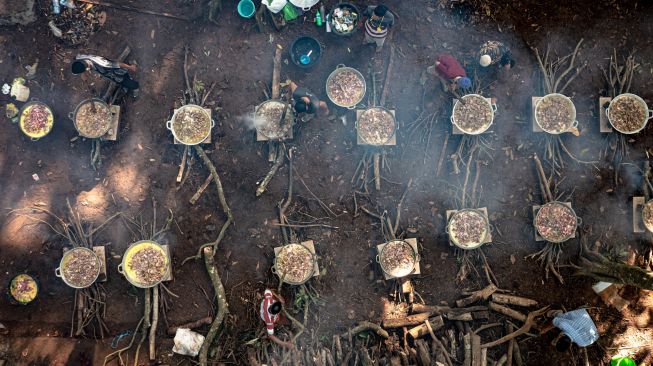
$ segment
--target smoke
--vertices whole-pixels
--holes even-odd
[[[236,117],[236,120],[240,122],[249,130],[257,129],[262,126],[263,126],[263,121],[265,121],[261,119],[257,120],[254,116],[254,113],[246,113],[248,114],[241,115]]]

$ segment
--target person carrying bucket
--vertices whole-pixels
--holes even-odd
[[[137,69],[135,65],[131,65],[116,61],[112,61],[100,56],[90,55],[77,55],[71,66],[71,70],[73,74],[81,74],[88,70],[95,71],[103,77],[118,84],[127,91],[131,90],[136,91],[139,87],[139,83],[135,80],[132,79],[129,73],[130,71],[135,73]]]
[[[362,15],[370,17],[364,22],[365,32],[365,44],[376,43],[376,52],[380,52],[388,35],[389,29],[394,23],[394,15],[388,10],[387,6],[381,4],[376,6],[372,5],[368,6]]]
[[[443,82],[445,89],[455,90],[458,89],[469,89],[472,85],[471,80],[467,77],[466,72],[457,60],[451,54],[442,54],[437,56],[435,64],[427,68],[427,73],[431,75],[438,76]]]
[[[306,88],[300,87],[292,81],[289,81],[289,85],[292,96],[292,102],[294,110],[298,113],[304,113],[309,115],[313,115],[320,111],[321,111],[326,115],[330,114],[327,104],[319,99],[316,95]]]

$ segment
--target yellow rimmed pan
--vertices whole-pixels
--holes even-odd
[[[19,126],[22,132],[27,136],[33,141],[36,141],[45,136],[50,132],[53,126],[54,122],[53,112],[50,107],[43,103],[38,101],[32,101],[25,104],[21,109],[19,116]],[[27,119],[31,114],[36,112],[38,109],[42,109],[47,115],[45,125],[37,131],[28,131],[26,127],[26,123]]]
[[[154,241],[144,240],[131,244],[124,253],[121,264],[118,267],[118,272],[124,275],[125,278],[133,285],[140,288],[150,288],[156,286],[166,278],[169,273],[170,267],[170,260],[166,252],[162,246]],[[156,278],[151,281],[147,281],[138,275],[131,265],[135,255],[141,251],[150,248],[157,251],[164,257],[164,265],[160,272],[156,274]]]

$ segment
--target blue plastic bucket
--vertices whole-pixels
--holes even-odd
[[[255,11],[255,4],[250,0],[241,0],[238,4],[237,9],[239,15],[244,18],[250,18],[254,15]]]

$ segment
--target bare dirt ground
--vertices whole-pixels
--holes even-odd
[[[0,283],[5,284],[18,272],[29,272],[39,279],[42,293],[36,303],[21,308],[0,300],[0,322],[10,330],[9,353],[16,364],[101,364],[114,335],[133,329],[142,315],[142,297],[115,270],[125,249],[135,238],[119,219],[100,232],[98,241],[108,245],[107,323],[112,335],[102,340],[81,340],[72,345],[56,343],[69,333],[74,291],[53,275],[65,244],[45,226],[7,213],[11,210],[38,205],[63,216],[67,198],[87,221],[98,225],[115,212],[150,218],[152,196],[160,208],[171,209],[176,221],[166,239],[172,250],[174,279],[167,287],[178,295],[166,317],[170,325],[188,322],[214,313],[211,284],[201,261],[180,264],[203,243],[213,240],[224,220],[215,191],[210,187],[195,206],[187,202],[209,173],[196,157],[189,178],[181,188],[174,182],[184,147],[174,145],[165,125],[185,88],[182,70],[184,44],[191,49],[190,73],[207,84],[218,83],[209,100],[216,122],[211,145],[205,147],[221,176],[236,221],[216,254],[231,311],[218,343],[225,346],[213,356],[225,364],[244,364],[243,343],[253,338],[260,329],[257,295],[267,286],[277,288],[278,279],[270,272],[274,247],[284,243],[278,227],[277,203],[287,194],[288,166],[282,167],[262,197],[255,197],[256,186],[269,169],[266,146],[255,141],[254,132],[242,118],[265,98],[260,81],[270,83],[275,44],[288,48],[297,35],[314,35],[323,45],[323,57],[309,73],[293,67],[286,52],[281,75],[309,88],[325,99],[324,81],[339,63],[356,68],[368,77],[368,63],[387,64],[389,48],[376,55],[371,47],[362,45],[362,32],[346,39],[327,34],[302,17],[279,33],[269,26],[260,34],[252,21],[239,18],[232,2],[226,2],[215,26],[202,18],[188,22],[105,8],[109,18],[101,31],[80,48],[64,48],[51,34],[43,17],[48,2],[41,2],[41,19],[29,26],[0,28],[0,78],[6,83],[24,72],[23,66],[39,60],[36,78],[28,83],[33,96],[53,107],[56,122],[53,131],[44,139],[32,143],[5,117],[0,138],[0,264]],[[563,266],[564,285],[545,275],[539,264],[524,257],[542,248],[533,239],[531,205],[540,196],[532,155],[543,151],[542,138],[530,129],[530,98],[541,94],[538,67],[531,46],[543,50],[548,42],[561,54],[569,53],[581,37],[585,39],[578,61],[588,65],[567,91],[578,111],[580,137],[563,136],[572,153],[580,159],[599,161],[593,166],[567,161],[559,189],[571,193],[574,208],[592,234],[588,242],[604,251],[621,248],[643,254],[651,248],[650,236],[631,233],[631,198],[642,184],[639,168],[653,145],[650,127],[628,140],[630,155],[621,167],[619,185],[614,187],[612,161],[602,153],[609,142],[598,130],[598,96],[606,92],[600,66],[605,67],[614,48],[622,55],[634,50],[641,65],[630,90],[653,102],[653,49],[647,44],[653,35],[652,6],[642,1],[577,1],[570,3],[527,1],[500,3],[453,3],[416,0],[386,2],[398,16],[391,41],[397,51],[387,104],[395,109],[400,125],[398,146],[387,149],[390,168],[379,192],[372,191],[368,207],[394,208],[410,177],[414,180],[403,205],[401,228],[412,228],[409,236],[418,238],[422,259],[422,274],[415,277],[415,287],[428,305],[457,300],[462,288],[481,288],[485,279],[472,275],[462,285],[455,281],[459,264],[445,232],[445,211],[455,206],[455,187],[461,187],[464,174],[454,175],[452,161],[445,159],[441,176],[434,175],[444,137],[452,132],[448,118],[451,101],[435,80],[428,80],[424,94],[418,79],[439,52],[453,53],[473,69],[477,47],[488,39],[500,40],[510,46],[518,64],[508,75],[486,74],[485,85],[498,78],[483,94],[498,98],[498,112],[481,169],[482,206],[486,206],[496,230],[494,242],[483,249],[501,288],[557,308],[589,307],[602,335],[599,343],[589,348],[590,365],[605,365],[621,344],[637,345],[630,352],[638,361],[651,363],[650,329],[653,325],[649,293],[630,290],[624,296],[635,304],[623,313],[607,308],[591,290],[592,282]],[[346,126],[337,118],[319,117],[296,127],[294,165],[308,187],[338,216],[325,222],[339,229],[299,228],[299,238],[314,240],[324,274],[311,282],[323,303],[311,310],[310,329],[315,339],[327,340],[362,320],[379,321],[381,299],[391,291],[374,262],[374,247],[384,240],[376,220],[366,215],[355,216],[350,179],[365,150],[356,145],[353,112],[329,105],[337,117],[347,116]],[[68,115],[80,101],[103,90],[105,82],[92,75],[80,77],[69,73],[69,63],[77,52],[115,57],[128,44],[133,50],[128,60],[139,65],[140,96],[124,100],[119,142],[102,144],[102,164],[96,172],[90,166],[90,142],[79,138]],[[580,354],[555,354],[549,336],[524,338],[520,343],[527,365],[578,364]],[[188,4],[172,1],[121,1],[115,2],[191,16],[199,14],[200,1]],[[442,112],[427,146],[419,133],[410,135],[403,129],[424,110]],[[295,180],[295,209],[317,217],[325,215],[308,191]],[[579,251],[578,238],[565,243],[561,263],[573,263]],[[160,329],[159,355],[168,361],[172,342]],[[453,154],[460,137],[450,136],[446,156]],[[627,342],[644,334],[650,337],[637,344]],[[176,355],[169,364],[188,363]],[[500,337],[498,330],[488,333],[488,340]],[[496,360],[502,353],[489,353]]]

